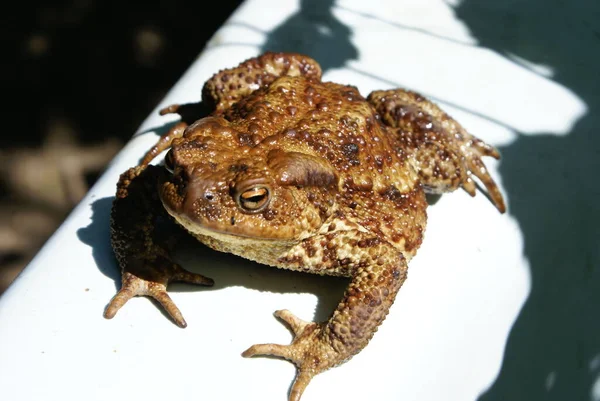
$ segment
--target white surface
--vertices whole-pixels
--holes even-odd
[[[201,250],[196,257],[187,252],[181,256],[184,266],[216,279],[214,290],[173,284],[171,294],[188,321],[188,329],[179,329],[145,298],[132,299],[111,321],[101,317],[106,304],[116,291],[118,271],[109,246],[108,215],[118,175],[136,162],[156,140],[155,130],[174,118],[152,113],[140,128],[140,132],[113,161],[104,175],[0,301],[0,390],[4,400],[199,400],[285,400],[296,369],[289,362],[263,358],[244,359],[239,354],[253,343],[290,341],[290,333],[271,315],[277,309],[286,308],[306,319],[312,319],[318,301],[320,318],[332,310],[343,290],[341,281],[266,268],[235,257]],[[473,199],[461,191],[445,196],[429,210],[429,223],[423,246],[411,264],[408,278],[387,318],[367,348],[348,363],[317,376],[305,391],[303,400],[474,400],[493,382],[499,370],[508,333],[529,293],[530,281],[528,264],[523,254],[523,237],[512,214],[500,215],[482,194]],[[514,128],[526,133],[541,131],[563,135],[585,111],[585,105],[568,89],[515,65],[492,51],[477,46],[467,27],[454,16],[450,5],[442,1],[347,1],[333,7],[335,18],[355,31],[350,39],[359,50],[359,58],[338,69],[328,71],[324,79],[356,85],[365,96],[371,90],[403,85],[432,97],[473,133],[494,145],[506,145],[515,139]],[[275,28],[299,8],[276,0],[248,0],[220,31],[160,105],[197,101],[202,83],[220,68],[231,67],[258,53],[266,32]],[[485,160],[498,182],[497,161]],[[408,26],[405,30],[374,17]],[[521,91],[516,104],[511,94]],[[433,31],[436,35],[423,35],[422,30]]]

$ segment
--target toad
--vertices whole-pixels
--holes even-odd
[[[122,287],[106,307],[105,318],[112,318],[131,297],[143,295],[156,299],[179,327],[186,327],[185,318],[166,292],[168,283],[175,281],[211,286],[212,279],[185,270],[172,260],[170,242],[157,239],[156,220],[172,219],[207,247],[279,268],[322,275],[344,276],[351,279],[344,295],[327,322],[306,322],[285,309],[274,314],[288,325],[295,336],[290,345],[270,344],[253,345],[241,354],[245,357],[264,355],[286,358],[297,366],[297,374],[288,399],[298,401],[313,376],[348,360],[366,346],[385,317],[407,275],[407,264],[420,246],[426,225],[426,193],[441,194],[461,187],[474,197],[476,188],[474,177],[484,185],[498,211],[505,212],[504,198],[482,162],[482,156],[500,157],[496,149],[468,133],[465,129],[433,103],[417,93],[401,89],[374,91],[365,99],[354,86],[321,81],[321,69],[315,60],[300,54],[267,53],[215,74],[203,85],[201,106],[207,114],[189,125],[183,120],[173,126],[147,153],[139,164],[121,175],[111,215],[111,243],[122,271]],[[183,114],[183,107],[174,104],[161,112]],[[167,151],[162,165],[150,164],[162,151]]]

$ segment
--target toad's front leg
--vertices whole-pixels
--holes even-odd
[[[290,345],[267,344],[254,345],[244,352],[242,356],[268,355],[285,358],[297,365],[297,375],[289,396],[289,401],[298,401],[309,382],[317,374],[346,361],[365,347],[387,314],[399,289],[406,277],[407,266],[404,256],[389,244],[370,234],[356,231],[344,231],[315,237],[306,240],[280,259],[284,267],[296,270],[308,270],[318,274],[351,276],[352,280],[336,310],[327,322],[318,323],[302,321],[287,310],[277,311],[276,316],[285,321],[293,331],[294,339]]]
[[[142,166],[132,168],[121,175],[111,213],[111,240],[115,254],[122,270],[122,287],[109,303],[103,316],[111,319],[123,305],[134,296],[150,296],[159,302],[179,327],[185,327],[186,323],[181,313],[167,293],[166,288],[169,282],[176,281],[205,285],[212,285],[214,281],[201,275],[186,271],[170,259],[167,241],[157,238],[154,227],[158,218],[166,215],[156,192],[157,179],[163,168],[151,165],[146,168]]]

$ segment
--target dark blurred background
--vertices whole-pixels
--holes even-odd
[[[0,153],[0,292],[1,294],[83,196],[107,164],[198,55],[212,35],[242,1],[238,0],[222,0],[208,8],[204,2],[178,0],[145,2],[143,6],[125,2],[90,0],[11,2],[12,10],[3,12],[0,21],[3,55],[0,67],[0,79],[4,106]]]

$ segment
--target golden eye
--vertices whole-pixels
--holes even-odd
[[[250,213],[257,213],[265,209],[268,204],[270,200],[270,192],[268,188],[264,186],[256,186],[248,189],[242,192],[238,195],[236,200],[238,204],[245,212]]]
[[[169,150],[165,156],[164,161],[164,165],[168,172],[169,171],[172,175],[174,172],[174,162],[172,152],[172,150]]]

